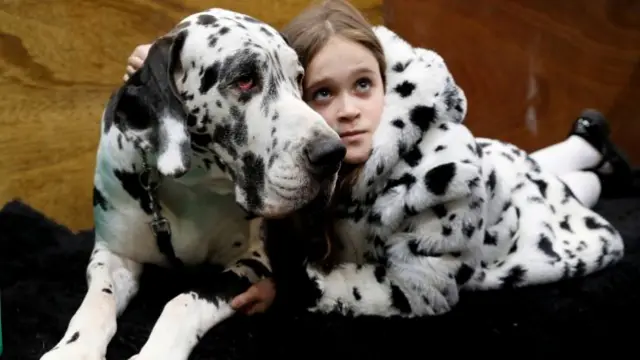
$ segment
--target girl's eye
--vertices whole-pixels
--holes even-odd
[[[330,92],[329,90],[325,88],[323,88],[316,90],[313,94],[312,99],[315,101],[321,101],[325,100],[329,97],[331,96]]]
[[[359,79],[356,83],[357,90],[361,92],[365,92],[369,90],[371,86],[371,81],[367,78],[361,78],[363,79]]]

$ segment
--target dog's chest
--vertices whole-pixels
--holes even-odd
[[[206,261],[221,264],[225,264],[242,253],[248,247],[249,233],[249,223],[245,218],[245,214],[236,203],[233,192],[229,193],[220,193],[205,185],[187,186],[176,183],[166,183],[159,191],[160,198],[166,209],[164,214],[171,222],[173,239],[172,244],[177,256],[183,261],[191,263]]]
[[[179,181],[164,178],[157,191],[161,215],[170,222],[171,244],[176,256],[186,264],[196,264],[206,262],[225,265],[248,250],[249,244],[249,222],[245,218],[245,214],[236,203],[231,188],[224,189],[225,183],[218,180],[204,177],[194,178],[187,177]],[[151,217],[143,213],[136,199],[127,196],[117,201],[120,205],[108,213],[109,226],[100,226],[100,233],[108,242],[112,250],[136,261],[145,263],[168,264],[168,258],[161,252],[156,239],[150,228]]]

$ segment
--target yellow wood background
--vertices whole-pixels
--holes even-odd
[[[308,0],[87,0],[2,0],[0,7],[0,207],[12,199],[21,199],[53,219],[75,230],[92,227],[92,181],[101,112],[111,92],[122,80],[127,58],[138,44],[147,43],[167,31],[182,18],[191,13],[210,7],[222,7],[248,14],[264,20],[279,28],[309,4]],[[375,24],[382,23],[382,0],[351,0]]]

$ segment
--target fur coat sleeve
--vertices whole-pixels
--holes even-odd
[[[580,205],[557,178],[543,173],[528,155],[514,146],[495,141],[478,141],[462,123],[467,110],[466,98],[449,72],[442,58],[432,51],[413,47],[385,27],[375,27],[374,31],[382,43],[387,61],[385,106],[380,124],[374,136],[372,154],[352,189],[350,199],[341,203],[337,232],[344,244],[333,252],[340,252],[341,261],[328,268],[310,260],[300,271],[287,268],[288,278],[275,281],[291,285],[289,294],[309,310],[357,315],[400,316],[419,316],[445,313],[457,304],[461,289],[491,289],[509,286],[523,286],[583,275],[602,268],[620,258],[623,244],[616,230],[601,217]],[[577,222],[599,224],[593,231],[560,237],[562,218],[559,211],[583,215]],[[575,260],[579,243],[591,239],[592,243],[579,262]],[[581,266],[583,271],[566,270]],[[276,274],[278,265],[272,262]]]

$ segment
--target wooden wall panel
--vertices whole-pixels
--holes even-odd
[[[279,28],[307,5],[308,0],[92,0],[45,1],[41,0],[9,0],[0,2],[0,106],[0,206],[14,198],[20,198],[53,218],[74,229],[92,227],[92,180],[101,111],[111,92],[121,81],[127,58],[136,45],[148,42],[167,31],[184,16],[211,6],[224,7],[260,18]],[[375,23],[381,23],[381,0],[354,0],[353,3]]]
[[[640,165],[640,105],[635,104],[640,98],[640,0],[386,0],[383,6],[386,24],[412,43],[433,49],[443,56],[457,81],[465,91],[470,102],[467,123],[476,135],[496,138],[514,143],[531,151],[565,139],[576,116],[583,108],[590,107],[602,110],[612,123],[614,140],[626,151],[636,165]]]

